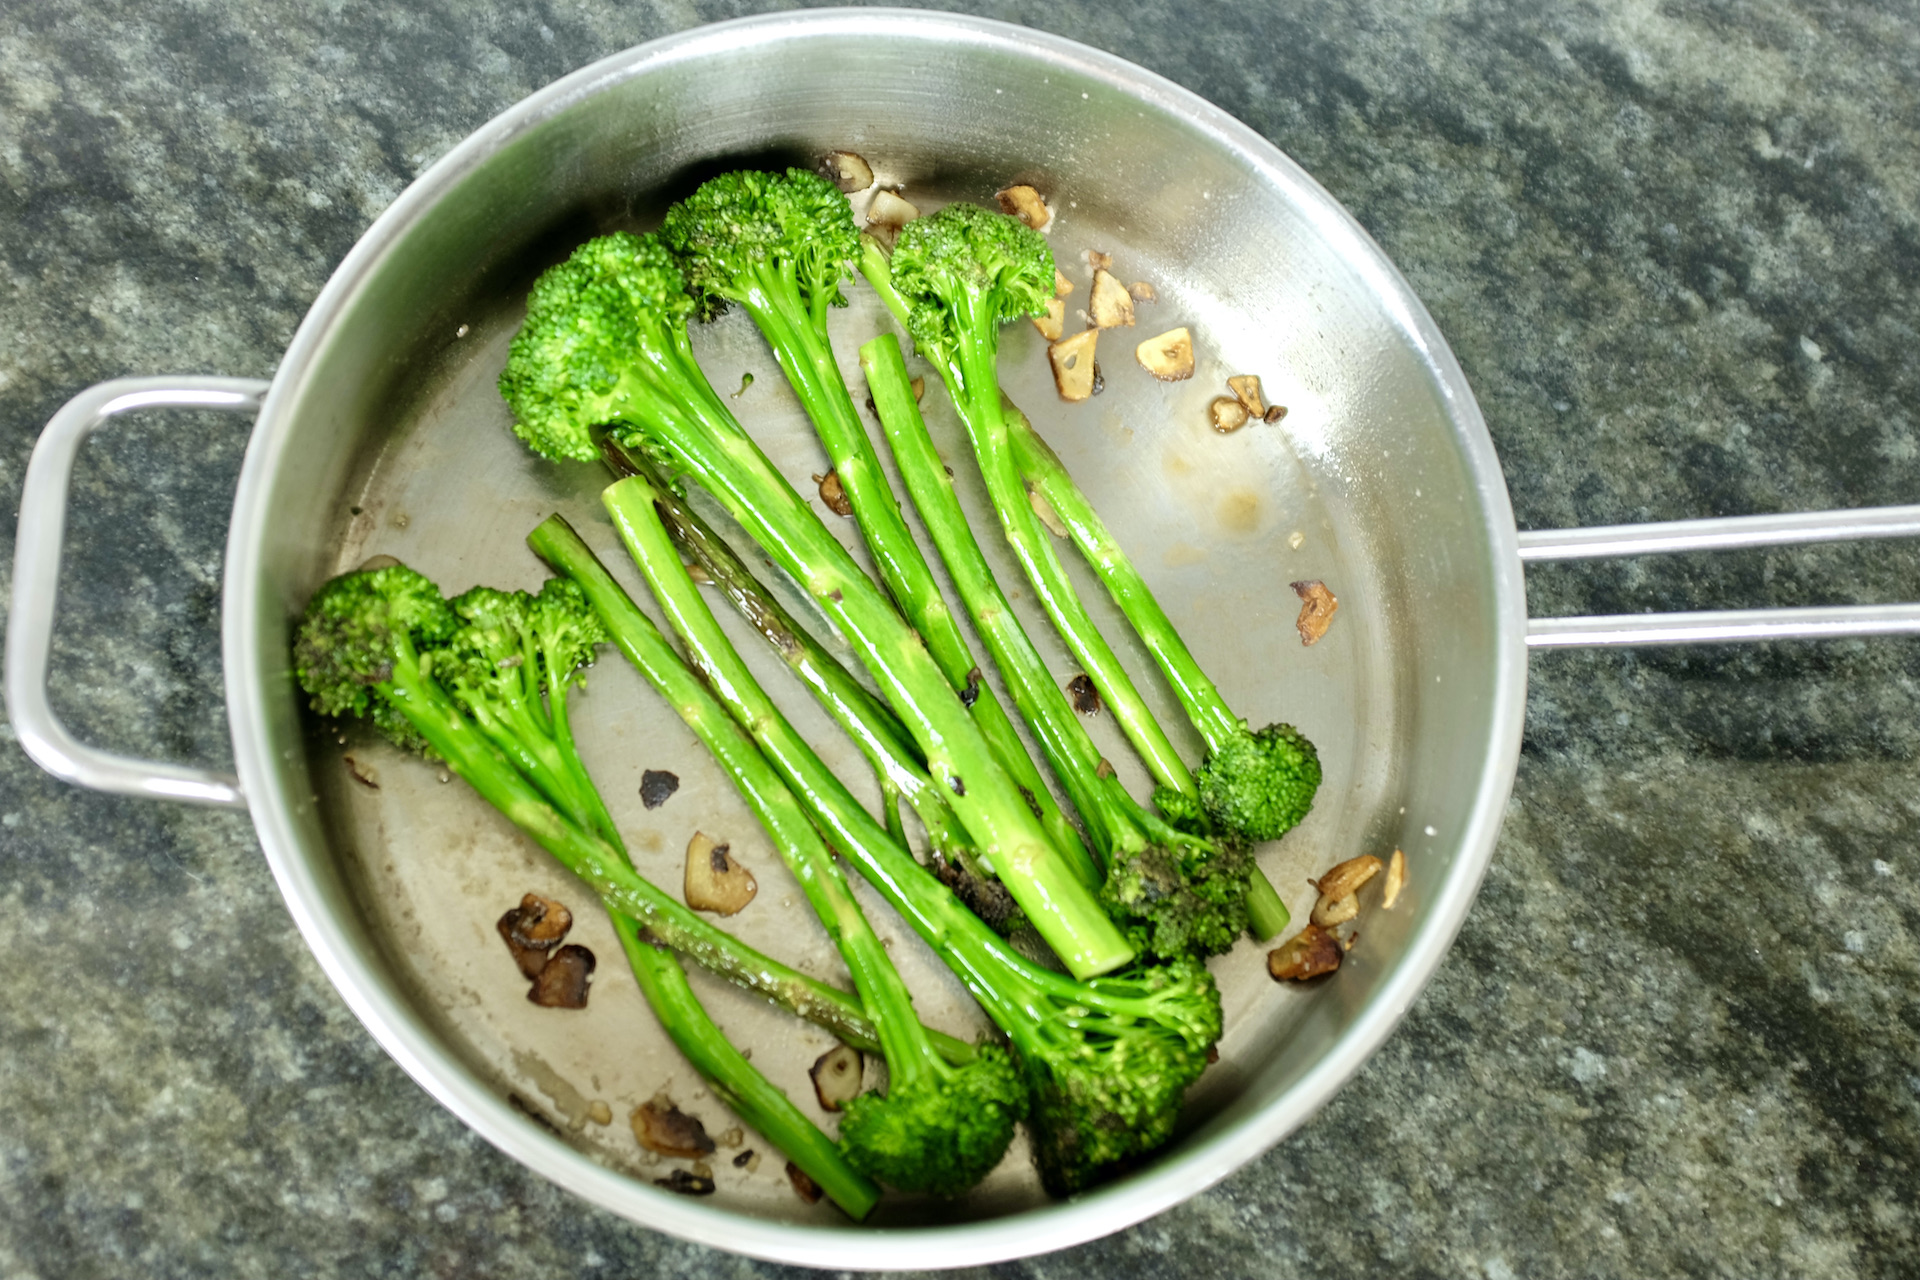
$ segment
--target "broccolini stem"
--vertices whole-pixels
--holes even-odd
[[[961,904],[868,814],[775,708],[768,714],[763,698],[723,637],[716,632],[708,657],[732,656],[732,663],[713,669],[730,673],[712,680],[712,691],[763,752],[821,832],[874,885],[963,980],[991,1018],[1019,1044],[1035,1049],[1034,1026],[1052,1013],[1046,1005],[1052,995],[1084,993],[1084,985],[1028,961]],[[528,540],[538,555],[581,587],[624,653],[647,652],[652,641],[666,642],[567,523],[556,514],[533,531]],[[611,507],[627,507],[635,525],[650,514],[648,490],[621,491],[631,480],[612,486],[604,496]]]
[[[860,357],[878,415],[904,482],[973,622],[999,667],[1016,704],[1086,822],[1103,856],[1110,857],[1126,825],[1107,795],[1108,780],[1099,777],[1100,755],[1012,610],[975,539],[913,399],[898,342],[892,335],[882,335],[861,346]]]
[[[699,564],[746,621],[755,628],[856,745],[879,775],[906,798],[926,829],[931,846],[945,856],[972,865],[976,857],[973,844],[919,758],[911,738],[894,714],[793,618],[728,545],[646,462],[616,448],[607,450],[608,462],[622,475],[643,475],[659,493],[655,508],[681,550]]]
[[[552,664],[544,664],[548,674],[547,702],[550,708],[554,739],[563,758],[579,782],[583,800],[582,811],[575,814],[575,819],[613,846],[626,852],[624,842],[597,786],[593,784],[579,756],[572,736],[568,711],[568,694],[572,673],[555,673]]]
[[[993,390],[984,433],[991,436],[991,422],[999,421],[1002,437],[1015,455],[1015,475],[1010,482],[1000,460],[1000,487],[1015,495],[1013,519],[1026,525],[1024,539],[1014,540],[1015,550],[1056,627],[1085,668],[1156,782],[1186,795],[1197,796],[1196,782],[1072,589],[1018,482],[1026,468],[1017,463],[1019,447],[1040,440],[1023,413],[999,392],[996,381],[984,384]],[[1249,923],[1256,937],[1264,941],[1285,930],[1291,917],[1277,891],[1257,865],[1249,875]],[[860,269],[900,324],[906,327],[908,307],[891,283],[891,269],[885,252],[871,236],[864,236]],[[976,428],[960,367],[932,360],[978,449],[983,430]],[[1009,506],[1002,502],[991,475],[988,489],[1005,521]],[[1023,477],[1052,503],[1052,492],[1028,473]],[[1208,725],[1195,720],[1196,727],[1212,747]],[[1060,589],[1049,590],[1034,573],[1037,569]],[[1187,689],[1169,674],[1185,706]],[[1075,487],[1080,506],[1091,515],[1091,507]],[[1244,726],[1228,712],[1233,728],[1244,733]],[[1098,572],[1102,561],[1089,552],[1088,557]],[[1166,632],[1178,642],[1177,633],[1167,621]],[[984,475],[989,464],[983,455],[980,460]],[[997,326],[992,349],[997,358]],[[986,366],[997,380],[992,360]]]
[[[568,819],[477,731],[440,688],[412,666],[399,663],[394,673],[395,704],[450,767],[497,809],[603,897],[614,911],[635,917],[651,935],[713,973],[763,997],[865,1051],[880,1051],[878,1036],[857,998],[772,959],[702,918],[635,872],[617,849]],[[973,1050],[965,1042],[949,1037],[939,1039],[943,1056],[956,1063],[972,1060]]]
[[[749,729],[821,831],[897,909],[966,986],[1028,1064],[1030,1078],[1045,1077],[1055,1105],[1037,1108],[1032,1120],[1052,1151],[1079,1150],[1083,1124],[1097,1125],[1120,1116],[1092,1099],[1078,1101],[1075,1088],[1131,1087],[1116,1075],[1101,1081],[1102,1058],[1132,1037],[1136,1025],[1146,1037],[1178,1036],[1194,1060],[1219,1033],[1217,1011],[1211,1020],[1179,1007],[1130,975],[1081,982],[1038,966],[1016,952],[964,907],[902,848],[887,837],[777,713],[753,698],[753,687],[725,639],[715,630],[710,658],[733,660],[708,669],[712,687],[738,722]],[[619,524],[623,506],[635,530],[652,518],[645,490],[621,492],[628,480],[608,491],[607,500]],[[624,597],[582,547],[579,559],[565,567],[600,609],[595,587],[580,574],[603,578],[607,599]],[[1130,1117],[1150,1132],[1134,1150],[1144,1150],[1163,1138],[1172,1113]],[[660,555],[667,545],[662,537],[656,544],[641,543],[641,551],[658,565],[663,579],[680,574],[677,557]],[[1049,1184],[1062,1195],[1097,1170],[1069,1166]],[[684,584],[690,597],[689,616],[705,608]],[[603,611],[603,619],[618,636],[621,624]],[[627,601],[633,618],[645,620]]]
[[[974,446],[975,455],[1004,532],[1040,602],[1101,693],[1115,717],[1156,780],[1183,779],[1192,787],[1191,775],[1083,605],[1036,514],[1011,455],[997,378],[998,321],[992,315],[970,317],[959,344],[961,398],[956,404]]]
[[[860,418],[823,329],[817,327],[790,280],[783,281],[777,267],[763,263],[748,271],[754,285],[741,291],[740,301],[762,334],[813,423],[852,509],[885,586],[955,690],[972,694],[971,713],[1001,765],[1028,794],[1056,848],[1070,860],[1085,883],[1097,887],[1100,877],[1076,831],[1059,809],[993,690],[979,683],[972,654],[906,522]]]
[[[698,676],[599,564],[568,556],[564,568],[584,590],[617,645],[710,750],[762,823],[846,961],[882,1043],[892,1081],[903,1088],[944,1069],[913,1011],[911,996],[858,905],[841,871],[795,795],[813,781],[845,790],[831,773],[803,782],[786,783],[743,727],[785,722],[734,652],[682,565],[652,505],[658,491],[641,476],[619,480],[603,494],[603,503],[675,631],[682,637]],[[750,708],[738,725],[720,699]]]
[[[710,1084],[719,1098],[747,1120],[819,1186],[840,1208],[857,1221],[865,1218],[880,1198],[879,1188],[845,1161],[837,1146],[725,1039],[696,998],[675,955],[642,939],[636,924],[616,913],[613,917],[617,935],[643,993],[678,1048]]]
[[[901,793],[884,771],[878,771],[877,779],[881,794],[882,817],[889,837],[904,848],[908,847],[908,839],[900,811]]]
[[[633,918],[641,917],[655,935],[649,907],[658,891],[632,871],[621,854],[564,817],[498,751],[476,734],[446,695],[404,651],[392,674],[393,703],[445,762],[501,812],[595,889],[607,903],[637,979],[669,1036],[750,1123],[771,1139],[854,1219],[864,1218],[878,1200],[878,1188],[848,1165],[835,1146],[787,1098],[729,1046],[691,992],[676,961],[662,953],[644,954]]]
[[[1247,730],[1243,721],[1230,710],[1211,678],[1204,672],[1132,563],[1052,449],[1017,408],[1008,407],[1004,415],[1013,455],[1019,470],[1061,518],[1086,559],[1153,656],[1210,751]],[[1289,924],[1290,914],[1270,881],[1256,865],[1249,879],[1249,920],[1256,937],[1264,941],[1279,934]],[[1179,789],[1191,796],[1198,793],[1190,774]]]
[[[651,383],[628,390],[635,431],[695,476],[766,551],[812,598],[854,648],[924,752],[930,776],[952,792],[951,805],[991,867],[1051,948],[1076,976],[1090,976],[1122,966],[1135,951],[1101,909],[1065,854],[1059,853],[1014,780],[1002,769],[967,710],[914,631],[732,418],[694,362],[684,327],[667,325],[669,349],[644,361]]]
[[[1072,538],[1158,664],[1208,748],[1218,750],[1228,740],[1247,731],[1243,722],[1228,706],[1214,683],[1200,666],[1136,568],[1049,445],[1018,410],[1005,414],[1010,445],[1019,471],[1049,503],[1068,528]],[[1191,784],[1181,790],[1196,794]]]
[[[1072,587],[1030,503],[1025,488],[1008,453],[997,378],[998,321],[990,315],[961,325],[962,335],[954,364],[930,356],[968,433],[1004,533],[1030,583],[1064,641],[1095,684],[1119,725],[1157,782],[1187,793],[1196,791],[1193,778]],[[903,327],[907,325],[907,305],[891,285],[891,270],[884,250],[870,237],[863,237],[862,271]]]
[[[914,403],[897,340],[885,334],[861,347],[861,362],[904,482],[934,540],[964,603],[1006,679],[1017,706],[1047,751],[1110,865],[1117,854],[1133,853],[1150,840],[1164,842],[1173,834],[1131,799],[1113,776],[1100,774],[1100,754],[1013,614],[967,524]],[[1249,915],[1263,940],[1284,928],[1288,916],[1275,891],[1255,867],[1249,878]]]

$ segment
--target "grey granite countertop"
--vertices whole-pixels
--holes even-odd
[[[1457,945],[1400,1030],[1343,1093],[1279,1148],[1191,1202],[1111,1239],[994,1271],[1037,1276],[1905,1276],[1920,1260],[1920,641],[1870,641],[1537,656],[1518,781],[1493,869]],[[1523,528],[1920,500],[1920,27],[1912,5],[1715,0],[1527,5],[1219,2],[1203,6],[1018,2],[979,8],[1121,53],[1195,89],[1276,141],[1353,211],[1406,273],[1449,338],[1486,411]],[[0,752],[0,1036],[0,1277],[775,1274],[779,1269],[680,1244],[579,1203],[491,1150],[408,1080],[352,1018],[297,938],[243,816],[89,795],[46,778],[9,741]],[[191,371],[266,376],[334,264],[411,177],[479,124],[557,76],[634,42],[759,6],[677,1],[49,0],[7,6],[0,38],[0,561],[10,564],[15,503],[33,436],[66,396],[115,374]],[[103,436],[81,462],[57,652],[57,709],[89,740],[181,760],[229,758],[217,690],[220,555],[245,427],[183,415]],[[1884,543],[1538,570],[1528,581],[1536,614],[1920,597],[1916,547]]]

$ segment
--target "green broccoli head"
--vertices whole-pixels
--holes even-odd
[[[325,715],[370,718],[383,735],[408,750],[425,753],[427,745],[391,701],[389,693],[396,666],[433,653],[453,635],[460,621],[431,580],[402,564],[340,575],[323,585],[307,604],[294,645],[295,674],[315,710]]]
[[[1165,1143],[1173,1133],[1185,1089],[1206,1069],[1209,1050],[1222,1033],[1222,1010],[1217,987],[1201,962],[1190,958],[1090,981],[1086,1000],[1069,1011],[1072,1016],[1048,1024],[1049,1045],[1022,1058],[1032,1094],[1030,1125],[1040,1177],[1049,1194],[1066,1197],[1124,1169]]]
[[[478,586],[449,602],[462,624],[449,638],[434,675],[471,711],[485,705],[536,704],[548,681],[561,690],[578,678],[578,672],[593,661],[595,646],[610,640],[604,625],[577,584],[569,579],[550,578],[537,595]]]
[[[951,358],[963,333],[995,333],[1000,325],[1042,312],[1054,292],[1056,269],[1047,239],[1015,218],[965,203],[950,205],[929,216],[913,220],[902,229],[890,260],[892,286],[910,303],[908,330],[923,351]]]
[[[1102,903],[1139,951],[1163,958],[1216,955],[1229,950],[1248,927],[1248,883],[1253,863],[1248,846],[1239,841],[1182,834],[1169,828],[1155,833],[1158,838],[1143,849],[1121,856],[1117,850],[1101,893]]]
[[[586,241],[564,262],[543,273],[531,290],[526,318],[513,341],[498,386],[514,415],[514,432],[536,452],[547,457],[591,461],[599,456],[592,429],[621,417],[627,405],[627,380],[648,341],[684,324],[695,307],[677,261],[656,236],[618,232]]]
[[[1165,821],[1180,831],[1191,834],[1206,834],[1212,827],[1197,796],[1163,785],[1157,785],[1153,792],[1153,802]]]
[[[523,703],[538,693],[538,653],[530,647],[529,608],[532,597],[524,593],[477,586],[450,601],[450,607],[462,621],[435,662],[435,676],[468,712],[500,702]]]
[[[852,273],[861,244],[852,209],[845,196],[832,183],[804,169],[791,169],[783,174],[743,170],[713,178],[667,212],[660,234],[665,244],[681,257],[690,287],[698,294],[723,302],[745,302],[754,290],[783,285],[796,288],[804,306],[846,305],[840,286]]]
[[[612,643],[612,637],[599,613],[590,604],[583,589],[570,578],[548,578],[530,604],[529,621],[544,663],[550,672],[557,673],[561,683],[571,683],[584,668],[593,663],[597,646]]]
[[[846,1105],[840,1126],[840,1145],[849,1162],[869,1177],[902,1190],[953,1196],[972,1188],[1000,1162],[1027,1107],[1026,1085],[1010,1053],[994,1045],[981,1045],[973,1062],[931,1074],[912,1088],[894,1088],[887,1094],[863,1093]]]
[[[1323,775],[1315,746],[1291,725],[1275,724],[1256,731],[1246,731],[1216,746],[1196,775],[1201,805],[1217,830],[1229,831],[1248,841],[1277,839],[1306,817]]]

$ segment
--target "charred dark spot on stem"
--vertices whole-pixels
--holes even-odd
[[[599,444],[601,456],[606,465],[617,475],[624,477],[639,474],[639,469],[612,435],[608,434],[601,437]]]
[[[965,906],[997,933],[1005,935],[1013,925],[1023,918],[1018,905],[1001,882],[971,869],[958,859],[950,858],[936,851],[930,865],[937,879]]]
[[[1043,808],[1031,789],[1023,785],[1016,784],[1030,811],[1036,819],[1044,818]]]

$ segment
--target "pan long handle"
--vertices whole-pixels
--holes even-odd
[[[1522,562],[1616,557],[1689,551],[1805,544],[1858,539],[1920,536],[1920,505],[1709,519],[1519,533]],[[1529,619],[1529,647],[1633,646],[1920,633],[1920,603]]]
[[[47,682],[68,494],[74,462],[85,439],[117,416],[138,409],[170,407],[258,412],[268,383],[231,377],[122,378],[101,383],[74,397],[56,413],[39,438],[29,462],[21,501],[5,659],[5,698],[10,723],[23,748],[43,769],[70,783],[96,790],[230,807],[245,806],[238,778],[220,772],[118,755],[78,742],[54,714],[48,696]]]

